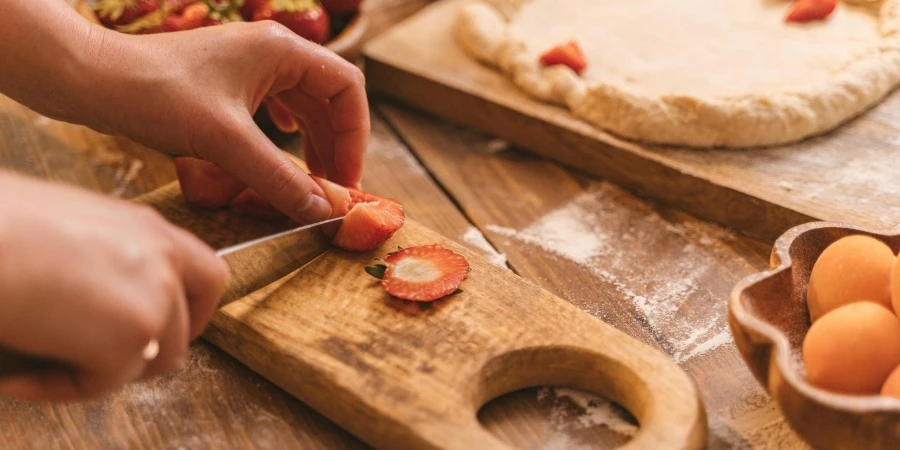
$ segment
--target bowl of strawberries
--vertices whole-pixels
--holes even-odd
[[[362,0],[82,0],[79,6],[80,13],[93,21],[114,30],[130,34],[145,34],[181,31],[233,22],[271,20],[282,24],[301,37],[326,47],[348,60],[356,59],[366,30],[367,20],[361,9]]]

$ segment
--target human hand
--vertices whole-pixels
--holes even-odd
[[[28,399],[69,401],[94,398],[119,388],[126,383],[162,374],[180,367],[187,354],[189,341],[197,337],[210,319],[226,286],[228,266],[207,246],[191,234],[172,225],[149,208],[58,185],[28,179],[0,172],[0,191],[13,194],[0,196],[0,346],[29,355],[64,362],[69,369],[0,380],[0,393]],[[153,339],[159,343],[159,354],[150,363],[143,360],[142,349]]]
[[[95,60],[80,89],[91,94],[83,106],[87,125],[104,132],[124,135],[150,147],[176,155],[193,156],[213,162],[235,175],[285,214],[303,224],[330,218],[331,207],[318,185],[271,142],[251,119],[262,102],[279,107],[273,111],[288,119],[274,120],[281,128],[293,131],[300,127],[309,132],[304,154],[311,173],[350,187],[359,187],[370,127],[364,80],[359,69],[321,46],[306,41],[274,22],[230,24],[175,33],[133,36],[97,29]]]

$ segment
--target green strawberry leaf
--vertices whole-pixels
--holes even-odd
[[[373,264],[375,265],[366,266],[365,271],[370,275],[378,279],[383,279],[387,266],[383,264]]]

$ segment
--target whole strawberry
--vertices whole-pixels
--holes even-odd
[[[346,15],[355,14],[359,12],[363,0],[321,0],[324,8],[329,15]]]
[[[330,22],[327,14],[320,3],[316,0],[269,0],[257,9],[252,17],[252,21],[273,20],[280,23],[307,40],[321,44],[328,40],[330,33]]]

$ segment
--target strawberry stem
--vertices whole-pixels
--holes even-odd
[[[375,278],[380,279],[384,277],[387,266],[383,264],[375,264],[373,265],[369,265],[364,268],[367,273]]]

